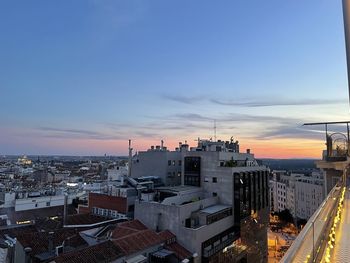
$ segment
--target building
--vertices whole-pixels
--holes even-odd
[[[268,187],[269,169],[259,164],[249,150],[245,153],[240,153],[238,143],[230,142],[220,141],[214,142],[207,140],[199,140],[198,146],[190,149],[186,143],[181,150],[177,149],[172,153],[176,154],[181,153],[181,159],[177,159],[177,162],[181,161],[181,186],[171,187],[160,187],[142,194],[140,199],[135,202],[135,219],[138,219],[151,229],[158,231],[170,230],[177,236],[178,242],[192,253],[198,254],[199,262],[247,262],[267,262],[267,232],[269,209]],[[150,160],[153,166],[163,167],[161,172],[157,176],[164,178],[167,170],[163,168],[170,163],[165,159]],[[143,162],[139,161],[138,166],[141,171]],[[145,164],[145,167],[150,167],[150,164]],[[132,172],[136,170],[132,167]]]
[[[198,147],[191,149],[187,142],[183,143],[180,142],[178,147],[174,151],[170,151],[164,146],[164,142],[162,140],[160,146],[151,146],[151,148],[146,151],[141,151],[136,154],[133,159],[131,171],[132,178],[136,178],[152,176],[161,178],[162,183],[166,186],[171,186],[180,185],[183,171],[183,166],[184,156],[191,150],[209,152],[222,152],[224,151],[234,153],[239,153],[239,145],[237,140],[235,143],[232,137],[230,141],[217,141],[217,142],[206,140],[200,140],[198,137]]]
[[[162,142],[162,146],[151,146],[150,150],[144,151],[140,151],[133,159],[131,170],[131,174],[133,178],[147,177],[152,176],[161,178],[162,183],[167,186],[172,184],[172,186],[181,184],[181,177],[182,165],[183,153],[190,147],[186,144],[180,144],[176,151],[168,151],[167,147],[164,147]]]
[[[322,172],[316,171],[309,175],[290,173],[283,171],[273,171],[270,181],[270,192],[271,212],[280,212],[286,209],[288,209],[294,218],[301,219],[309,219],[323,201],[325,197],[324,181]]]
[[[322,179],[314,178],[309,178],[304,176],[296,180],[295,185],[295,194],[296,210],[295,208],[297,218],[305,219],[309,219],[322,203],[325,197],[325,191],[323,181]]]
[[[109,195],[97,193],[89,193],[88,200],[88,205],[78,205],[78,213],[80,214],[89,213],[110,218],[126,218],[129,212],[132,212],[133,208],[133,204],[128,206],[128,201],[127,197]]]

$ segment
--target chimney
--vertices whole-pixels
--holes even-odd
[[[162,139],[161,141],[161,150],[163,150],[164,145],[164,141]]]
[[[247,149],[246,152],[248,154],[252,153],[251,152],[251,149]]]
[[[29,254],[32,252],[32,248],[30,247],[26,247],[24,248],[25,254],[25,263],[29,263],[31,261],[30,258]]]
[[[66,192],[64,195],[64,208],[63,221],[63,225],[64,227],[67,223],[67,207],[68,199],[68,195]]]
[[[48,250],[50,253],[53,249],[53,238],[54,232],[49,232],[48,239]]]

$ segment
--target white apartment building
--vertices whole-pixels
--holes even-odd
[[[309,219],[325,198],[325,190],[324,190],[322,173],[314,172],[309,176],[302,174],[286,173],[288,172],[282,171],[274,172],[272,173],[273,177],[270,181],[270,193],[271,211],[275,212],[279,212],[285,209],[288,209],[294,218]]]
[[[325,197],[324,187],[323,184],[323,180],[312,178],[308,178],[304,177],[296,180],[295,185],[296,207],[296,217],[306,219],[310,218],[315,211],[316,211],[323,201]]]

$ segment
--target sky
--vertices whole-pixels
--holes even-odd
[[[134,151],[145,150],[163,140],[170,149],[185,141],[194,146],[197,138],[214,138],[214,119],[218,139],[229,140],[231,136],[240,142],[242,151],[249,147],[257,157],[288,158],[320,158],[324,147],[323,126],[303,127],[304,122],[338,121],[349,120],[349,109],[341,0],[224,0],[220,1],[198,0],[127,0],[85,0],[35,1],[5,0],[0,2],[0,154],[69,155],[126,155],[128,139],[132,139]],[[345,131],[344,127],[334,126],[334,131]]]

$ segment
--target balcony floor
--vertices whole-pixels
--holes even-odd
[[[350,191],[346,190],[343,209],[339,227],[337,228],[335,236],[336,240],[333,252],[331,256],[331,261],[332,263],[341,262],[350,262],[350,206]]]

